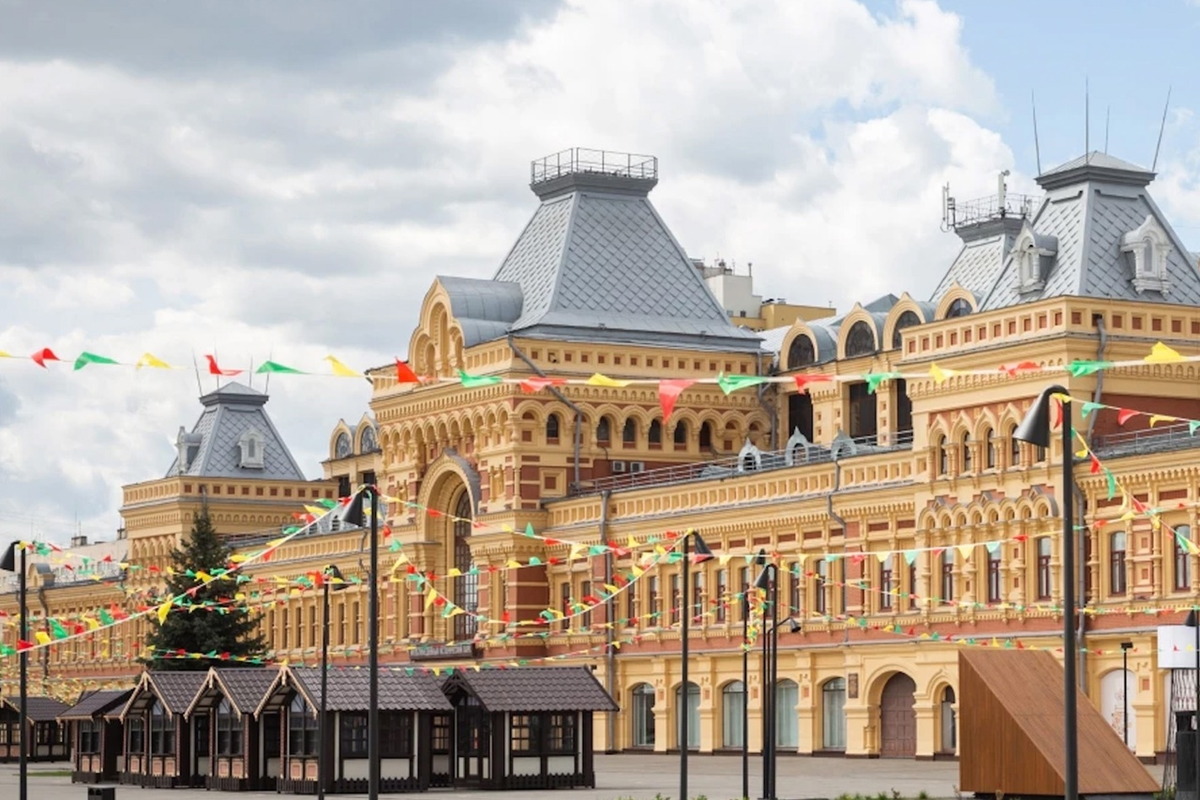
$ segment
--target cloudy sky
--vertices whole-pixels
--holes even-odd
[[[188,2],[184,3],[0,0],[0,350],[25,356],[46,346],[70,358],[85,350],[133,362],[146,351],[177,365],[216,351],[227,366],[247,367],[266,358],[318,370],[329,353],[361,369],[405,354],[420,299],[435,273],[490,277],[535,206],[527,186],[529,159],[574,145],[651,153],[661,158],[662,180],[652,199],[692,255],[753,263],[762,294],[841,308],[891,290],[926,296],[956,250],[955,237],[939,232],[941,185],[964,199],[993,192],[997,171],[1010,168],[1012,190],[1029,190],[1037,170],[1029,107],[1031,89],[1037,91],[1043,167],[1067,160],[1085,149],[1084,82],[1091,83],[1091,144],[1102,148],[1108,108],[1110,153],[1149,165],[1168,85],[1175,84],[1154,192],[1193,251],[1200,248],[1200,96],[1193,75],[1200,7],[1185,0],[1146,4],[1131,29],[1127,5],[1114,2],[854,2],[850,0],[521,0]],[[199,414],[195,374],[106,367],[43,370],[27,359],[0,360],[0,536],[64,538],[77,528],[96,537],[117,529],[121,484],[161,477],[171,460],[174,432]],[[276,377],[269,409],[303,467],[315,478],[337,418],[358,419],[368,399],[366,382]]]

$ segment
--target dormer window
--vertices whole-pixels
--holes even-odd
[[[177,438],[177,454],[178,474],[187,474],[198,456],[202,441],[202,435],[194,433],[189,433],[181,426]]]
[[[845,351],[845,358],[851,358],[873,354],[876,346],[875,337],[871,328],[865,321],[857,321],[851,327],[846,338]]]
[[[362,435],[360,445],[360,453],[371,453],[379,450],[375,429],[371,426],[367,426]]]
[[[351,440],[349,434],[342,432],[337,437],[335,445],[334,457],[338,459],[349,457],[352,453]]]
[[[790,343],[787,361],[787,369],[797,369],[815,363],[816,355],[812,339],[804,334],[800,334]]]
[[[248,469],[262,469],[264,465],[264,438],[257,430],[249,429],[239,438],[240,458],[240,467]]]
[[[1120,241],[1120,249],[1130,263],[1133,269],[1132,283],[1137,292],[1153,291],[1166,295],[1171,288],[1167,268],[1168,260],[1174,248],[1165,230],[1153,215],[1148,215],[1142,224],[1135,229],[1123,235]]]
[[[1011,253],[1017,267],[1018,289],[1021,294],[1040,293],[1045,287],[1045,281],[1057,252],[1057,238],[1035,234],[1032,228],[1026,222],[1017,238]]]

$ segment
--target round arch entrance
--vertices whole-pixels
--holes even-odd
[[[914,707],[916,685],[911,677],[903,673],[896,673],[888,680],[883,689],[880,702],[880,756],[887,758],[910,758],[916,756],[916,719]]]

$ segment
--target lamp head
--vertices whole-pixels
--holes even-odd
[[[336,565],[328,565],[324,571],[324,576],[326,580],[330,582],[332,591],[338,591],[347,588],[344,576]]]
[[[690,556],[691,562],[697,564],[713,559],[715,557],[713,553],[698,531],[693,530],[688,533],[693,540],[692,545],[692,552]]]
[[[0,559],[0,570],[12,572],[17,572],[16,561],[16,556],[20,542],[13,541]]]
[[[1023,419],[1014,432],[1013,437],[1018,440],[1040,447],[1050,447],[1052,420],[1051,416],[1052,396],[1058,394],[1069,394],[1065,388],[1057,385],[1053,385],[1043,390],[1028,411]]]
[[[800,633],[802,629],[802,623],[794,618],[789,618],[788,622],[789,624],[789,632],[793,634]]]
[[[763,567],[755,581],[755,588],[761,590],[766,590],[777,575],[776,567],[774,563],[769,562],[764,551],[760,551],[760,556]]]
[[[1195,609],[1192,609],[1188,614],[1184,623],[1185,626],[1190,627],[1197,627],[1197,613]]]
[[[1128,651],[1134,647],[1134,643],[1130,641],[1124,641],[1120,643],[1120,647],[1122,651]]]

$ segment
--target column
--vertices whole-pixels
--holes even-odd
[[[939,710],[937,703],[926,700],[914,702],[914,711],[916,726],[916,758],[921,759],[931,759],[938,750],[938,728],[936,716]]]

